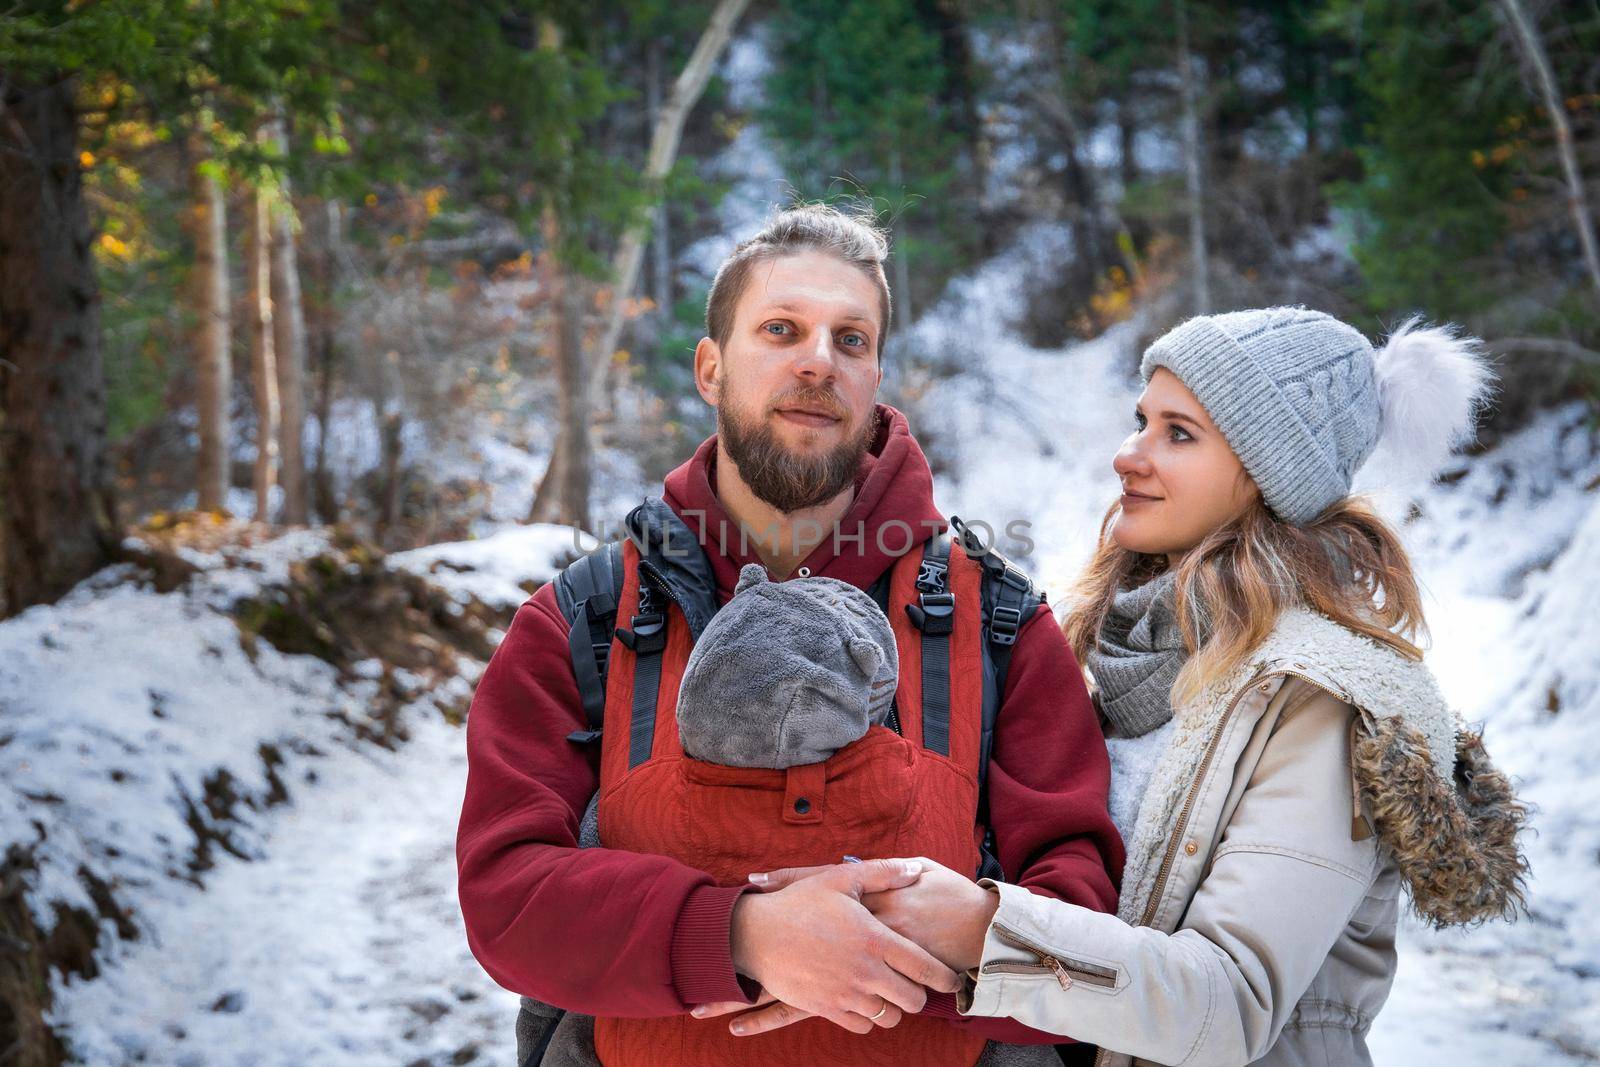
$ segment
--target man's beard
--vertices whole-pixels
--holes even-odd
[[[748,419],[726,399],[726,393],[717,406],[719,442],[755,496],[781,512],[790,513],[826,503],[852,484],[862,459],[873,443],[877,426],[876,411],[863,420],[859,430],[825,453],[816,456],[795,454],[780,441],[769,424],[758,419]],[[783,397],[771,407],[816,404],[841,413],[844,407],[829,391],[803,390]]]

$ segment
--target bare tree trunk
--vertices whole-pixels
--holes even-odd
[[[284,497],[283,522],[289,525],[305,525],[309,519],[303,446],[305,411],[306,332],[295,238],[296,219],[287,176],[281,177],[280,192],[274,205],[271,250],[271,284],[280,409],[279,439],[280,475]],[[274,117],[270,125],[272,139],[280,158],[287,158],[287,138],[281,116]]]
[[[99,296],[91,253],[92,234],[82,191],[74,78],[62,75],[48,79],[0,82],[0,339],[0,549],[1,600],[7,613],[54,600],[111,559],[116,545],[115,518],[106,463],[106,390],[99,343]]]
[[[546,470],[535,490],[527,518],[527,522],[558,522],[559,505],[558,498],[563,475],[562,440],[560,428],[552,447],[551,455],[547,463]]]
[[[1117,115],[1119,146],[1118,172],[1124,199],[1128,195],[1128,191],[1138,179],[1138,170],[1135,146],[1137,132],[1132,112],[1132,104],[1124,99],[1117,105]]]
[[[229,274],[227,256],[226,205],[222,185],[212,166],[212,154],[204,132],[197,128],[190,136],[191,202],[188,222],[195,253],[193,273],[193,298],[197,321],[194,340],[197,383],[196,402],[198,420],[199,450],[197,458],[198,507],[204,511],[224,508],[230,471],[232,373]]]
[[[268,194],[258,188],[252,193],[253,211],[249,259],[250,294],[249,309],[251,368],[256,416],[256,453],[253,474],[257,522],[272,523],[271,492],[277,476],[279,403],[270,273],[271,207]]]
[[[318,264],[317,341],[316,412],[318,435],[313,467],[312,488],[319,522],[331,524],[339,521],[339,507],[327,461],[328,441],[336,362],[336,296],[341,276],[341,260],[343,241],[343,205],[335,199],[323,202],[323,248],[316,260]]]
[[[687,115],[701,96],[713,70],[750,0],[720,0],[683,71],[680,73],[654,127],[647,162],[641,176],[646,184],[659,183],[673,167]],[[612,262],[613,294],[608,315],[602,327],[592,362],[597,369],[589,383],[589,410],[597,408],[625,320],[625,305],[637,285],[648,228],[648,216],[635,222],[623,234]]]
[[[1519,0],[1500,0],[1500,6],[1513,30],[1519,47],[1534,73],[1538,90],[1555,132],[1556,145],[1568,191],[1568,204],[1586,268],[1596,292],[1600,296],[1600,253],[1597,249],[1593,222],[1587,205],[1584,182],[1580,172],[1570,127],[1547,51],[1536,27]]]
[[[541,235],[544,247],[544,285],[552,315],[550,337],[559,398],[557,435],[549,464],[537,488],[528,520],[547,521],[586,527],[588,518],[589,456],[592,450],[589,411],[596,406],[588,385],[583,347],[583,307],[573,298],[576,282],[562,261],[562,221],[548,201],[541,215]],[[540,23],[539,49],[558,51],[562,46],[562,29],[548,17]]]
[[[406,406],[398,352],[391,350],[385,354],[377,371],[376,390],[373,400],[373,412],[379,433],[380,449],[380,478],[377,488],[375,533],[380,545],[388,545],[387,535],[402,518],[404,493],[402,463]]]
[[[580,288],[551,250],[546,252],[546,289],[552,313],[551,346],[559,393],[558,431],[550,462],[537,490],[528,520],[555,522],[589,528],[588,501],[592,442],[586,401],[588,367],[583,348],[583,304]],[[542,223],[543,237],[547,250],[560,247],[560,223],[552,208],[546,208]]]
[[[671,246],[667,203],[663,197],[658,199],[654,209],[651,235],[652,269],[651,291],[653,300],[663,321],[670,318],[672,310]],[[648,120],[653,130],[658,123],[662,105],[662,46],[659,39],[652,39],[647,50],[647,104]]]
[[[896,220],[893,241],[892,265],[895,275],[893,305],[894,318],[898,324],[899,330],[909,326],[913,318],[911,297],[908,247],[909,235],[909,224],[903,217]],[[904,192],[904,178],[901,153],[897,143],[891,150],[889,161],[889,179],[891,188],[897,198],[902,197]]]
[[[1189,35],[1187,0],[1177,0],[1178,55],[1187,194],[1191,251],[1194,276],[1195,314],[1209,314],[1211,307],[1207,245],[1204,213],[1204,194],[1202,178],[1202,142],[1195,81]]]
[[[593,442],[589,424],[589,406],[584,402],[589,378],[597,370],[588,362],[584,348],[584,287],[582,281],[568,274],[559,295],[558,342],[558,375],[562,381],[560,412],[564,456],[559,469],[560,522],[585,530],[591,529],[590,502]]]

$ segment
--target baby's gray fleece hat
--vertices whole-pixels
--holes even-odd
[[[821,576],[772,582],[761,564],[744,565],[732,599],[717,612],[694,646],[685,669],[677,702],[677,721],[683,751],[692,758],[728,766],[780,769],[822,761],[886,720],[898,682],[898,653],[889,619],[869,595],[849,583]]]

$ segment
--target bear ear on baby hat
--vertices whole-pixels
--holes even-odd
[[[734,592],[736,596],[757,585],[769,582],[770,578],[765,567],[756,563],[743,565]]]
[[[885,666],[887,658],[884,648],[875,641],[862,637],[852,637],[847,638],[846,648],[850,657],[866,679],[870,680],[876,677]]]

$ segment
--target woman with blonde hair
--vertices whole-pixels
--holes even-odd
[[[1476,342],[1408,322],[1377,353],[1359,331],[1325,314],[1293,307],[1193,318],[1159,339],[1144,353],[1134,431],[1113,460],[1123,493],[1110,510],[1064,631],[1093,678],[1113,760],[1112,811],[1129,845],[1118,916],[1102,914],[988,880],[976,883],[926,861],[915,883],[865,901],[879,917],[971,978],[960,1008],[967,1015],[1000,1015],[1102,1047],[1100,1064],[1369,1064],[1365,1036],[1392,983],[1401,886],[1424,921],[1440,927],[1515,915],[1527,868],[1517,842],[1525,808],[1445,702],[1418,648],[1425,631],[1417,582],[1396,533],[1350,490],[1354,475],[1378,446],[1430,471],[1467,432],[1490,378]],[[781,1004],[741,1022],[744,1033],[783,1023]]]

